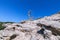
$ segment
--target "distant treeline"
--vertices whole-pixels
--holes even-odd
[[[2,24],[11,23],[11,24],[15,22],[0,22],[0,30],[4,30],[2,29],[6,28],[2,26]]]

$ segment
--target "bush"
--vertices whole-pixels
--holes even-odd
[[[0,30],[4,30],[2,29],[6,28],[1,25],[4,23],[0,22]]]

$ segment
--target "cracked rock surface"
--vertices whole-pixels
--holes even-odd
[[[0,40],[60,40],[60,14],[58,13],[50,16],[48,16],[35,20],[31,21],[24,21],[20,23],[11,23],[13,24],[8,23],[1,25],[5,27],[3,30],[0,30]]]

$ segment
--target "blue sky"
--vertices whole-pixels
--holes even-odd
[[[32,15],[35,19],[41,17],[48,16],[53,14],[59,11],[60,11],[60,0],[0,0],[0,21],[9,21],[18,22],[22,20],[27,20],[28,18],[27,14],[28,10],[30,10],[31,8]]]

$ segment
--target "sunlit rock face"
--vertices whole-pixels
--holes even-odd
[[[0,40],[60,40],[60,13],[58,13],[50,16],[46,16],[42,18],[36,20],[30,21],[24,21],[20,23],[15,23],[9,24],[11,23],[4,24],[1,26],[7,27],[2,30],[0,30]]]

